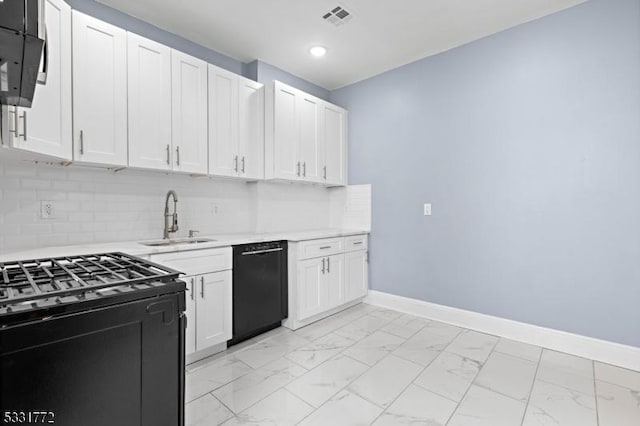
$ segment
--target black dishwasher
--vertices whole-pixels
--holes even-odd
[[[281,325],[281,321],[288,317],[287,241],[282,241],[233,246],[233,337],[227,344],[232,345],[238,343]]]

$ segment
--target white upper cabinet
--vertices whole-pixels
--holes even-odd
[[[132,33],[127,33],[128,47],[128,119],[129,165],[133,167],[160,169],[171,169],[171,53],[170,48]]]
[[[206,174],[208,170],[207,162],[208,158],[207,99],[207,64],[203,61],[190,56],[173,49],[171,53],[172,69],[172,141],[174,157],[173,170],[197,174]]]
[[[298,180],[301,175],[300,144],[299,129],[299,91],[283,84],[275,81],[267,92],[265,151],[265,178],[270,179]]]
[[[127,35],[125,30],[88,16],[74,10],[72,14],[73,36],[73,123],[74,160],[84,162],[116,166],[127,166]]]
[[[264,92],[261,84],[209,64],[209,156],[210,174],[214,175],[232,177],[242,177],[252,179],[262,179],[264,174]]]
[[[9,128],[10,142],[13,147],[69,161],[73,158],[72,142],[71,39],[71,8],[62,0],[44,0],[46,32],[47,36],[38,81],[31,109],[9,107]]]
[[[322,164],[321,177],[327,184],[334,185],[345,185],[347,181],[346,171],[347,169],[347,111],[334,105],[326,103],[323,106],[323,133],[324,164]]]
[[[320,100],[309,95],[300,92],[297,98],[298,104],[299,118],[298,122],[299,126],[298,131],[300,139],[299,155],[299,159],[302,164],[301,168],[300,177],[304,180],[316,182],[320,181],[320,163],[322,159],[322,145],[321,124],[320,122],[322,105]]]
[[[208,68],[209,90],[209,156],[210,174],[224,176],[237,176],[240,169],[240,163],[238,142],[238,75],[209,64]]]
[[[239,170],[239,175],[251,179],[264,179],[264,92],[263,85],[252,80],[243,77],[239,77],[238,92],[238,105],[239,109],[238,130],[238,151],[241,158]]]
[[[343,109],[277,81],[267,89],[266,109],[265,178],[272,179],[302,181],[336,186],[346,185],[347,125],[347,112]]]

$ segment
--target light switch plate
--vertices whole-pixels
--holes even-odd
[[[424,215],[427,216],[431,216],[432,212],[432,207],[431,203],[425,203],[424,206]]]

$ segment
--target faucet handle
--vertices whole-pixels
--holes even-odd
[[[198,234],[201,232],[197,230],[189,230],[189,238],[192,238],[196,236],[196,234]]]

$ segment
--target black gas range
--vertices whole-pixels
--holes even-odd
[[[31,420],[31,424],[58,424],[68,426],[141,426],[184,425],[184,374],[185,284],[178,279],[180,272],[122,253],[108,253],[0,263],[0,421]]]

